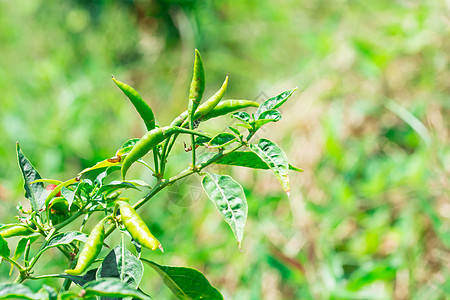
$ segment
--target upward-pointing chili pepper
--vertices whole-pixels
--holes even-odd
[[[194,121],[206,115],[215,108],[222,99],[226,91],[228,82],[228,77],[227,75],[223,84],[219,90],[211,97],[206,101],[199,106],[195,114],[194,115]],[[172,120],[171,126],[180,126],[187,120],[188,116],[188,111],[186,110],[173,121]]]
[[[195,56],[193,73],[193,77],[191,82],[188,106],[188,111],[189,121],[193,117],[195,112],[199,105],[202,98],[205,87],[205,74],[202,59],[199,51],[195,48]]]
[[[141,117],[144,121],[147,128],[147,130],[151,130],[155,128],[155,118],[152,110],[148,104],[144,101],[137,91],[130,86],[117,80],[113,76],[112,79],[114,82],[130,100]]]
[[[162,251],[164,251],[160,243],[151,233],[149,229],[145,223],[142,219],[128,202],[121,200],[116,202],[120,210],[121,221],[134,240],[138,242],[143,246],[152,250],[158,248]]]
[[[93,229],[90,234],[84,246],[79,255],[77,263],[74,269],[65,270],[65,273],[72,275],[79,275],[83,273],[94,261],[100,252],[102,248],[105,235],[104,222],[110,217],[106,217],[99,222]]]

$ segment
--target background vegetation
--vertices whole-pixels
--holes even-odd
[[[249,215],[243,246],[244,252],[240,253],[230,230],[201,190],[198,178],[188,179],[143,208],[142,214],[166,250],[164,254],[144,250],[144,255],[160,263],[199,268],[228,299],[445,299],[449,293],[450,202],[449,198],[450,140],[450,3],[444,0],[428,1],[344,1],[268,1],[190,1],[186,0],[146,1],[0,1],[0,220],[4,223],[13,221],[17,202],[24,202],[21,177],[15,158],[15,142],[19,141],[24,152],[44,177],[66,179],[98,161],[110,156],[128,138],[142,136],[145,130],[131,106],[110,79],[110,74],[134,86],[152,106],[160,124],[167,124],[186,107],[194,47],[202,52],[208,82],[206,96],[215,92],[228,73],[230,80],[226,98],[264,99],[296,86],[300,88],[283,108],[283,120],[266,128],[263,133],[284,148],[293,164],[305,169],[304,173],[292,175],[292,196],[287,198],[270,172],[255,172],[244,169],[215,168],[214,172],[229,173],[244,184],[249,203]],[[171,294],[151,269],[147,269],[142,288],[156,299],[169,299]],[[63,256],[55,252],[50,263],[40,265],[42,273],[59,272],[65,268]],[[11,280],[8,264],[0,264],[0,281]],[[180,142],[174,159],[184,159],[186,155]],[[144,170],[136,168],[133,175],[152,180]],[[211,123],[207,125],[219,129],[228,124]],[[43,282],[27,282],[35,290]]]

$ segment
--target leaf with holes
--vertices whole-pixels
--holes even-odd
[[[261,114],[266,111],[278,108],[279,107],[286,102],[297,89],[298,88],[296,88],[283,92],[278,95],[267,100],[260,105],[257,110],[255,114],[255,118],[258,119]]]
[[[261,139],[257,145],[254,144],[250,145],[250,149],[262,159],[269,167],[274,173],[276,177],[282,186],[284,191],[286,192],[289,197],[290,193],[290,186],[288,173],[289,165],[286,154],[273,142],[269,140],[265,139]]]
[[[245,224],[248,210],[247,203],[244,192],[240,184],[227,175],[216,175],[208,172],[202,181],[202,185],[209,198],[214,202],[219,212],[227,223],[229,224],[238,242],[239,249],[241,249],[241,244],[243,237]]]

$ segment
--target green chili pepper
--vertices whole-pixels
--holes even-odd
[[[162,251],[164,251],[160,243],[151,233],[149,229],[145,223],[142,219],[128,202],[121,200],[116,202],[120,210],[121,220],[123,224],[134,240],[138,242],[143,246],[152,250],[158,248]]]
[[[229,113],[234,112],[238,110],[243,109],[250,107],[259,107],[259,103],[253,101],[247,100],[225,100],[221,102],[215,107],[215,108],[206,115],[201,118],[200,121],[205,121],[209,119],[225,115]]]
[[[194,121],[206,115],[215,108],[222,99],[226,91],[228,82],[228,76],[227,76],[223,84],[219,90],[211,97],[209,99],[199,106],[195,114],[194,115]],[[173,126],[180,126],[187,120],[188,116],[188,111],[186,110],[173,121],[170,125]]]
[[[65,273],[72,275],[79,275],[83,273],[94,261],[100,252],[103,246],[103,242],[105,237],[104,223],[109,217],[103,219],[94,227],[89,236],[84,246],[79,255],[77,263],[74,269],[65,270]]]
[[[156,128],[146,133],[133,147],[129,153],[124,160],[121,168],[122,178],[125,179],[126,174],[131,165],[146,154],[156,146],[170,136],[175,133],[187,133],[201,136],[205,136],[209,137],[209,135],[207,134],[177,127],[173,127],[167,126],[168,127]]]
[[[147,153],[156,146],[163,141],[173,133],[172,127],[164,127],[162,128],[156,128],[146,133],[133,147],[122,163],[121,172],[124,180],[126,173],[131,165]]]
[[[4,238],[6,238],[18,236],[25,236],[29,235],[33,233],[33,230],[25,226],[17,225],[10,227],[0,231],[0,235]]]
[[[152,110],[148,104],[144,101],[137,91],[130,86],[117,80],[113,76],[112,79],[114,82],[130,100],[141,117],[144,121],[147,128],[147,130],[151,130],[155,128],[155,118]]]
[[[198,107],[202,98],[205,87],[205,74],[201,57],[199,51],[195,48],[195,56],[193,73],[193,77],[191,82],[188,106],[188,116],[190,121],[192,117],[193,119],[194,114]]]

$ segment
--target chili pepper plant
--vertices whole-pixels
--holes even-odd
[[[252,139],[260,128],[268,123],[280,121],[281,115],[277,108],[287,101],[296,89],[286,91],[261,103],[247,100],[223,100],[228,84],[228,76],[218,92],[202,103],[205,86],[205,74],[200,53],[195,49],[193,76],[189,93],[187,109],[165,127],[163,120],[156,121],[152,109],[132,87],[112,77],[114,82],[131,102],[142,119],[148,131],[143,137],[128,140],[110,157],[64,180],[42,178],[17,144],[17,158],[24,181],[25,198],[29,201],[31,209],[24,209],[19,203],[17,223],[0,225],[0,255],[3,262],[11,264],[11,283],[0,283],[0,298],[47,299],[84,299],[100,297],[139,299],[149,299],[152,292],[139,287],[143,274],[143,263],[148,264],[163,278],[162,282],[180,299],[223,299],[221,293],[197,270],[186,267],[162,265],[141,255],[142,246],[157,251],[163,251],[163,246],[150,231],[145,222],[139,215],[139,211],[146,203],[172,184],[188,176],[197,176],[201,181],[204,191],[217,208],[220,215],[229,225],[241,249],[247,214],[247,202],[242,186],[232,176],[209,173],[207,166],[218,164],[271,170],[289,197],[290,188],[288,170],[303,171],[290,165],[283,150],[272,141],[264,138],[257,140]],[[191,145],[184,150],[192,152],[192,158],[186,162],[186,168],[178,174],[168,174],[165,167],[171,162],[170,154],[179,135],[190,135]],[[67,261],[68,268],[56,274],[37,274],[34,269],[39,259],[48,260],[43,254],[55,247]],[[230,117],[238,121],[235,126],[229,126],[225,131],[212,133],[199,130],[199,124],[220,117]],[[36,294],[23,283],[28,280],[49,279],[64,278],[63,283],[58,292],[45,284]],[[156,179],[152,184],[138,178],[129,178],[126,173],[136,164],[143,164]],[[125,189],[143,189],[148,191],[142,199],[128,199],[120,196]],[[109,235],[116,230],[120,231],[123,240],[117,245],[107,245]],[[105,257],[98,256],[105,247],[113,247]],[[82,223],[78,230],[68,230],[75,222]],[[10,240],[19,237],[13,253]],[[98,221],[94,227],[86,226],[91,218]],[[126,242],[130,237],[133,245],[131,250],[126,248]],[[143,158],[150,155],[152,163],[147,163]],[[204,147],[206,151],[199,155],[198,147]],[[110,180],[118,174],[121,180]]]

